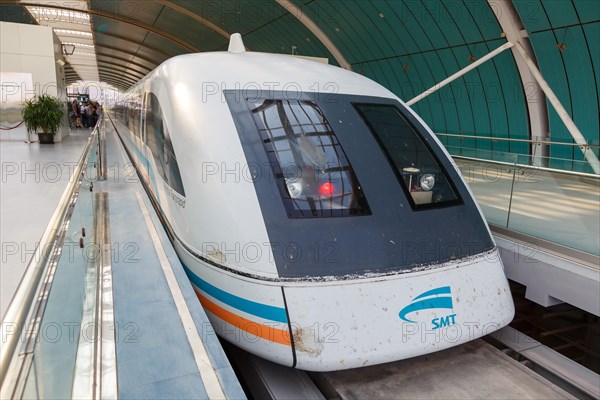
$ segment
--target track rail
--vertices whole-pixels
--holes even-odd
[[[245,388],[252,397],[264,399],[288,399],[299,398],[312,399],[407,398],[525,398],[569,398],[589,399],[598,398],[598,375],[580,366],[574,366],[574,362],[562,356],[536,341],[511,328],[505,328],[483,339],[476,340],[447,350],[405,360],[362,368],[324,373],[308,372],[281,366],[262,359],[228,344],[223,345],[239,377],[245,382]]]

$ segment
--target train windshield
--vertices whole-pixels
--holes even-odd
[[[486,225],[459,173],[425,125],[396,99],[350,94],[328,94],[297,92],[231,91],[225,94],[250,174],[268,235],[273,244],[273,255],[280,277],[346,276],[361,273],[384,273],[438,265],[494,249],[494,245]]]
[[[332,128],[316,103],[308,100],[278,100],[269,99],[256,101],[247,100],[266,151],[289,217],[293,218],[316,217],[329,217],[359,215],[369,215],[371,212],[358,180]]]
[[[394,171],[414,209],[438,207],[460,203],[461,201],[446,172],[442,167],[429,147],[422,138],[394,105],[374,104],[355,104],[355,107],[371,131]]]

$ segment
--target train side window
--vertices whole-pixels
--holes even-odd
[[[180,171],[168,128],[164,122],[162,110],[158,98],[152,93],[147,97],[145,122],[146,142],[146,146],[150,149],[158,173],[171,188],[184,197],[185,193]]]
[[[358,180],[335,134],[321,110],[315,102],[302,100],[253,100],[247,102],[259,132],[289,218],[354,216],[371,214],[368,204]]]
[[[143,95],[143,99],[141,111],[141,139],[144,144],[146,141],[146,125],[147,111],[148,93],[144,93]]]
[[[462,202],[446,171],[421,135],[416,130],[395,105],[379,104],[354,104],[355,107],[368,126],[398,178],[414,209],[421,209],[458,204]]]

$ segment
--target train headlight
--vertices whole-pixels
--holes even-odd
[[[424,191],[428,191],[432,190],[435,184],[435,179],[434,175],[430,174],[423,174],[420,179],[420,186],[423,192]]]
[[[289,193],[292,198],[297,198],[301,196],[302,194],[302,183],[300,182],[288,182],[287,187]]]

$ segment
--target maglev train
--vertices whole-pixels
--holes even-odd
[[[482,336],[508,324],[514,316],[514,305],[498,252],[482,213],[448,153],[422,119],[389,90],[362,75],[323,63],[292,56],[245,51],[240,35],[234,34],[228,51],[183,55],[170,58],[134,85],[114,107],[109,115],[144,184],[215,332],[222,338],[254,354],[283,365],[314,371],[340,370],[394,361],[445,349]]]

